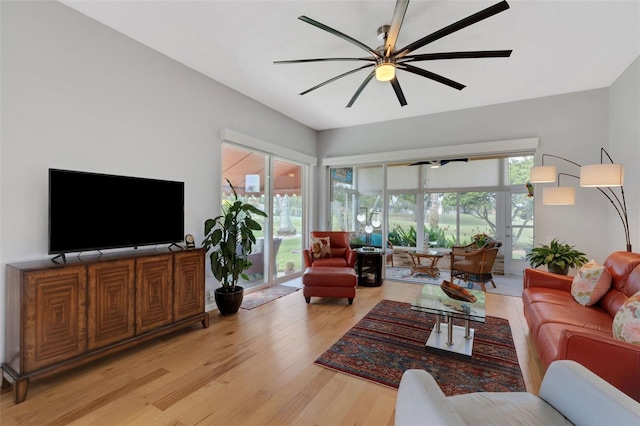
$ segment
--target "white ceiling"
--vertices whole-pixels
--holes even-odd
[[[376,28],[389,23],[395,6],[395,0],[359,1],[279,1],[155,0],[151,1],[87,0],[61,1],[68,6],[316,130],[350,126],[604,87],[609,86],[640,54],[640,0],[579,1],[509,0],[511,8],[419,49],[414,53],[514,49],[510,58],[468,59],[422,62],[414,64],[464,84],[466,88],[460,91],[400,70],[398,78],[408,103],[404,108],[400,106],[390,84],[372,80],[351,109],[344,108],[370,70],[362,70],[302,96],[297,93],[363,64],[356,62],[334,62],[275,65],[274,60],[332,57],[365,57],[366,52],[340,38],[297,19],[301,15],[305,15],[375,48],[382,43],[376,37]],[[499,0],[437,1],[414,0],[409,4],[396,47],[402,47],[437,30],[494,4]]]

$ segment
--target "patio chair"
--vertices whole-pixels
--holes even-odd
[[[451,282],[455,279],[466,281],[468,283],[478,283],[483,291],[486,291],[485,283],[490,282],[496,288],[495,282],[493,280],[492,271],[495,260],[502,243],[497,241],[492,241],[479,248],[474,248],[475,244],[464,246],[455,246],[451,248],[450,264],[451,276]]]

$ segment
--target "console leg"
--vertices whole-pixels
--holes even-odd
[[[14,404],[18,404],[22,402],[26,399],[29,382],[29,379],[19,379],[21,380],[16,380],[13,386]]]
[[[208,313],[206,313],[201,322],[203,328],[208,328],[209,326],[210,317]]]

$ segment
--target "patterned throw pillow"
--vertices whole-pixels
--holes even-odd
[[[311,246],[312,256],[314,260],[320,258],[331,257],[330,241],[330,237],[311,237]]]
[[[571,292],[574,299],[580,304],[584,306],[591,306],[598,302],[607,292],[610,288],[612,279],[608,270],[604,266],[598,265],[593,259],[590,262],[582,266],[578,271],[572,282]]]
[[[614,338],[626,342],[640,345],[640,291],[629,298],[622,306],[616,314],[613,321],[612,329]]]

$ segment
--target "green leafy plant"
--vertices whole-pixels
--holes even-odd
[[[559,243],[557,238],[554,238],[549,245],[543,245],[533,248],[526,256],[532,267],[536,268],[542,265],[546,265],[550,272],[559,273],[566,275],[569,268],[579,267],[588,262],[586,255],[565,242]]]
[[[415,247],[417,239],[416,231],[415,227],[411,225],[408,230],[404,230],[400,225],[396,225],[393,230],[390,231],[388,235],[388,241],[392,243],[393,245],[411,247]]]
[[[403,229],[400,225],[396,225],[388,234],[388,241],[393,245],[409,247],[415,247],[417,243],[417,235],[416,228],[412,225],[409,226],[408,230]],[[446,236],[444,228],[429,228],[428,230],[426,226],[424,228],[425,237],[431,242],[436,242],[436,247],[450,247],[455,245],[455,240],[452,235],[450,239]]]
[[[478,247],[482,247],[489,242],[493,241],[493,238],[483,232],[484,233],[480,233],[473,236],[473,241],[475,242]]]
[[[261,225],[251,215],[267,217],[266,213],[254,206],[240,200],[235,189],[227,178],[234,195],[234,201],[223,203],[223,214],[215,218],[206,220],[204,224],[204,232],[205,236],[202,245],[207,251],[214,249],[210,254],[211,272],[220,283],[224,292],[234,292],[239,278],[250,279],[243,272],[253,264],[248,259],[256,242],[254,231],[262,230]]]

